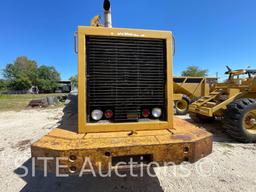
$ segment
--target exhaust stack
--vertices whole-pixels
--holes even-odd
[[[111,9],[111,5],[109,0],[104,0],[104,6],[103,4],[104,12],[104,26],[110,28],[112,28],[112,24]]]

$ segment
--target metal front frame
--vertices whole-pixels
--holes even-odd
[[[130,131],[147,130],[168,129],[173,128],[173,93],[172,56],[172,33],[169,31],[140,30],[131,29],[111,28],[95,27],[91,27],[79,26],[78,29],[78,133],[106,132],[121,131]],[[98,36],[107,36],[143,38],[164,39],[166,40],[167,72],[166,96],[167,100],[167,121],[154,121],[144,122],[110,123],[88,123],[86,120],[87,113],[86,108],[86,75],[86,37],[91,35]]]

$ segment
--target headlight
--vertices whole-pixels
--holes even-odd
[[[93,110],[91,114],[92,119],[96,121],[100,120],[103,116],[103,112],[100,110]]]
[[[162,112],[163,111],[159,108],[153,108],[152,113],[153,117],[158,118],[161,116]]]

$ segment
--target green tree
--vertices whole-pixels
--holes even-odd
[[[39,90],[43,92],[52,92],[57,86],[57,84],[60,79],[60,75],[56,70],[54,67],[49,67],[44,65],[39,67],[37,65],[36,61],[28,59],[27,57],[23,56],[19,57],[18,56],[14,62],[15,63],[7,64],[4,70],[3,71],[3,75],[6,80],[8,88],[12,89],[13,90],[27,90],[31,88],[31,86],[38,86]]]
[[[37,73],[37,81],[36,85],[37,85],[40,91],[45,92],[52,92],[56,89],[58,85],[58,81],[60,80],[60,75],[56,70],[55,68],[51,66],[51,67],[43,65],[39,67]]]
[[[27,57],[23,56],[19,57],[18,56],[14,62],[15,63],[7,64],[4,70],[3,71],[3,75],[8,81],[8,87],[15,90],[24,90],[28,89],[33,85],[35,85],[37,77],[37,65],[36,61],[28,59]]]
[[[6,90],[7,86],[7,82],[5,80],[1,79],[0,80],[0,91]]]
[[[199,68],[200,67],[194,66],[188,66],[186,70],[182,71],[181,74],[183,76],[199,77],[204,77],[208,75],[208,70],[204,70]]]
[[[71,76],[69,79],[71,82],[72,86],[77,87],[78,87],[78,75],[73,75],[75,76]]]

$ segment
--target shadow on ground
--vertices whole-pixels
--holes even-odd
[[[57,127],[59,128],[75,132],[77,132],[78,128],[78,96],[74,94],[69,94],[67,101],[66,99],[66,104],[64,109],[63,110],[64,116],[63,114],[62,118],[59,123],[60,125]]]
[[[47,177],[44,177],[43,171],[36,171],[34,178],[32,175],[32,162],[30,159],[22,165],[28,168],[28,175],[21,178],[26,182],[26,186],[20,192],[31,192],[29,191],[46,192],[54,191],[69,192],[74,191],[78,192],[82,191],[91,192],[119,192],[123,191],[136,192],[146,192],[144,191],[153,192],[163,192],[157,177],[150,177],[145,173],[143,177],[133,177],[129,176],[121,178],[114,175],[110,177],[98,177],[100,176],[95,177],[92,175],[87,175],[80,177],[76,176],[64,177],[57,177],[54,175],[48,173]],[[21,167],[14,171],[18,175],[24,174],[24,169]]]

